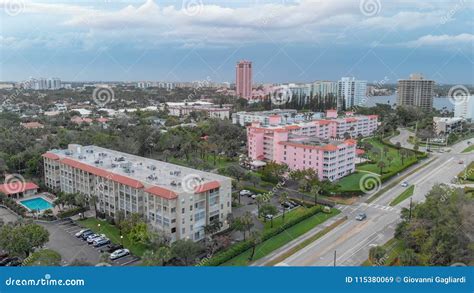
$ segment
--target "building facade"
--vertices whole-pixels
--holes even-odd
[[[435,83],[433,80],[427,80],[420,74],[411,74],[409,79],[398,80],[397,94],[397,106],[413,106],[418,107],[426,111],[431,111],[433,106],[434,89]]]
[[[236,69],[236,95],[245,99],[250,99],[252,96],[252,79],[253,81],[252,73],[252,62],[250,61],[244,60],[237,62]]]
[[[51,150],[43,155],[44,161],[45,183],[47,187],[67,193],[82,193],[89,198],[93,196],[97,198],[97,209],[109,217],[116,218],[119,212],[126,216],[134,213],[142,215],[153,229],[168,237],[171,242],[181,239],[190,239],[197,241],[204,239],[204,227],[214,221],[220,221],[222,225],[222,230],[228,228],[227,217],[231,212],[231,179],[226,177],[214,174],[146,158],[94,146],[69,145],[66,150]]]
[[[353,77],[342,77],[337,86],[338,94],[338,109],[349,109],[353,107],[357,107],[364,106],[366,97],[367,87],[367,82],[362,80],[357,80]]]
[[[474,96],[466,96],[466,99],[462,100],[455,103],[454,114],[455,117],[460,117],[467,120],[474,120]]]
[[[433,117],[433,124],[435,132],[438,135],[445,135],[462,130],[462,128],[463,118],[459,117]]]
[[[359,136],[370,136],[378,127],[377,115],[355,116],[351,113],[347,113],[344,117],[339,117],[332,112],[325,115],[329,118],[290,124],[280,124],[276,119],[267,125],[263,125],[259,122],[254,122],[247,127],[248,155],[252,160],[267,161],[273,161],[286,164],[291,170],[311,168],[318,172],[320,179],[336,180],[353,172],[356,157],[355,148],[356,142],[353,138]]]

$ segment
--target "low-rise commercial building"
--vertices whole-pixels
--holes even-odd
[[[172,241],[180,239],[190,239],[197,241],[204,239],[204,227],[214,221],[222,222],[222,230],[229,228],[226,218],[231,212],[231,179],[223,176],[120,152],[95,146],[70,145],[64,150],[52,150],[43,154],[45,183],[48,188],[68,193],[81,193],[89,197],[96,197],[98,210],[108,216],[114,218],[120,213],[127,216],[133,213],[142,214],[152,228],[166,236]]]
[[[459,117],[433,117],[433,122],[435,133],[438,135],[446,135],[455,132],[460,131],[462,128],[463,119]]]
[[[169,112],[169,115],[179,117],[185,117],[194,112],[198,112],[205,113],[206,117],[213,118],[224,120],[225,119],[230,119],[230,108],[226,107],[218,107],[211,103],[205,103],[194,103],[167,103],[167,108]]]

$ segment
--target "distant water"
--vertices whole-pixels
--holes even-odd
[[[392,105],[396,104],[397,97],[396,95],[392,95],[390,96],[386,96],[368,97],[366,105],[369,107],[374,106],[378,103],[379,104],[387,104]],[[447,97],[440,97],[438,98],[434,98],[433,103],[433,107],[438,110],[443,110],[454,111],[454,106]]]

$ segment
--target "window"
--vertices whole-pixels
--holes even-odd
[[[175,233],[176,231],[176,227],[172,227],[174,228],[171,228],[171,233]]]

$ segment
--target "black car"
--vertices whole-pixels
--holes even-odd
[[[13,266],[11,267],[16,266],[14,267],[19,266],[22,264],[22,260],[20,258],[16,257],[13,257],[15,258],[11,258],[13,259],[5,265],[8,266]]]
[[[11,257],[7,257],[3,259],[0,262],[0,266],[5,266],[10,262],[14,260],[16,258]]]
[[[104,252],[111,253],[119,249],[121,249],[124,247],[121,245],[114,244],[110,244],[108,245],[99,251]]]

